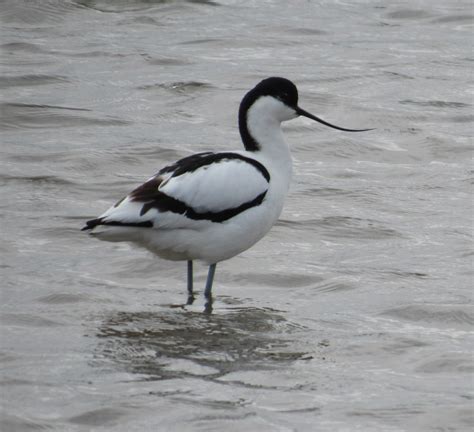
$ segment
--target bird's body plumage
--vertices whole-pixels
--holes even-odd
[[[210,264],[228,259],[249,248],[266,234],[279,217],[290,178],[283,180],[278,176],[278,168],[267,162],[264,157],[256,157],[248,152],[203,153],[191,156],[163,169],[97,218],[88,223],[93,235],[102,240],[113,241],[130,241],[141,245],[163,258],[173,260],[200,260]]]
[[[248,249],[261,239],[276,222],[283,208],[284,200],[290,184],[292,169],[291,153],[281,131],[281,122],[303,115],[340,130],[297,107],[298,93],[294,84],[283,78],[269,78],[262,81],[243,98],[239,112],[239,128],[245,150],[228,152],[208,152],[191,155],[165,167],[152,177],[98,217],[87,222],[85,229],[99,239],[109,241],[128,241],[141,245],[164,259],[188,261],[188,289],[192,303],[192,260],[200,260],[210,265],[209,277],[206,286],[206,296],[210,297],[216,263],[230,258]]]

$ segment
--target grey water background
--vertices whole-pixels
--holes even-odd
[[[472,135],[473,105],[472,3],[468,0],[246,1],[128,1],[124,0],[42,1],[2,1],[1,52],[1,329],[0,350],[2,431],[465,431],[473,427],[472,188]],[[94,217],[165,164],[196,151],[240,149],[236,112],[242,95],[263,78],[275,75],[291,78],[299,87],[301,107],[337,125],[356,128],[376,127],[376,131],[358,134],[342,133],[301,118],[283,126],[294,157],[294,180],[280,221],[265,239],[238,257],[217,266],[214,315],[202,315],[202,297],[189,309],[171,307],[185,302],[185,264],[162,261],[130,245],[97,242],[79,231],[86,219]],[[202,294],[207,268],[197,265],[197,285]]]

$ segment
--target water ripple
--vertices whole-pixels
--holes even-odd
[[[85,412],[73,417],[69,418],[69,422],[75,424],[89,426],[103,426],[107,425],[111,423],[116,423],[117,419],[125,414],[124,409],[106,408],[100,408],[95,410]]]
[[[75,183],[65,179],[55,176],[48,175],[26,176],[16,176],[0,174],[0,183],[6,184],[10,182],[21,183],[32,183],[36,185],[48,184],[53,185],[71,185]]]
[[[457,305],[416,304],[391,309],[384,312],[382,315],[418,323],[422,325],[435,324],[446,326],[453,326],[457,328],[471,328],[474,324],[474,314],[471,306]]]
[[[65,292],[66,293],[55,293],[51,294],[38,298],[38,302],[49,304],[65,304],[83,302],[88,300],[88,296],[84,294],[77,294]]]
[[[342,216],[329,216],[319,219],[311,219],[294,221],[284,220],[279,221],[279,225],[285,225],[289,226],[293,229],[302,230],[311,230],[320,233],[323,237],[330,238],[357,238],[371,240],[379,240],[387,238],[396,237],[402,238],[402,234],[396,230],[385,226],[382,222],[371,219],[365,219]]]
[[[28,327],[55,327],[63,325],[60,322],[54,321],[50,319],[42,317],[24,313],[20,314],[12,314],[8,313],[3,315],[0,319],[5,328],[9,328],[13,326]]]
[[[4,76],[0,77],[0,88],[7,88],[21,86],[44,85],[51,84],[66,83],[70,81],[64,76],[49,75],[33,74],[28,75],[12,76]]]
[[[438,100],[418,101],[406,99],[399,102],[400,104],[405,105],[414,105],[424,107],[447,108],[470,108],[471,104],[460,102],[455,102]]]
[[[163,89],[171,91],[178,94],[188,94],[192,92],[198,91],[202,89],[209,89],[214,87],[208,83],[196,81],[177,81],[179,82],[163,83],[140,86],[136,88],[142,90],[159,89]]]
[[[103,118],[98,118],[82,116],[66,113],[69,111],[90,111],[85,109],[80,108],[60,107],[48,105],[23,104],[19,103],[2,103],[0,106],[0,111],[2,115],[0,122],[0,129],[7,130],[12,129],[33,128],[68,127],[83,126],[81,127],[92,126],[118,126],[127,125],[131,122],[120,119],[111,117]]]

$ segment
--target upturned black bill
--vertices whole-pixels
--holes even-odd
[[[367,129],[349,129],[336,126],[329,123],[317,117],[298,107],[297,106],[295,110],[298,115],[304,116],[325,125],[338,130],[349,132],[359,132],[375,130],[373,128]]]

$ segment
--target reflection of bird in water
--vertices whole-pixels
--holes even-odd
[[[211,375],[213,379],[243,369],[267,369],[269,364],[280,365],[307,358],[312,354],[293,347],[295,333],[304,328],[292,322],[286,321],[283,315],[278,311],[266,308],[234,307],[211,317],[198,313],[178,313],[168,308],[161,308],[152,312],[113,312],[105,316],[97,330],[98,344],[96,350],[95,363],[100,366],[103,360],[109,365],[113,363],[131,373],[145,374],[159,379],[178,377],[183,378],[183,374],[192,373],[199,367],[199,375]]]

